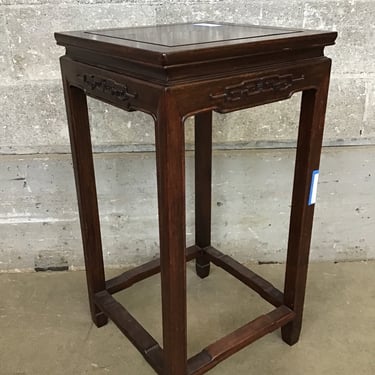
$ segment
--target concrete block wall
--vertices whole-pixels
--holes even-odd
[[[375,258],[375,236],[373,232],[375,214],[374,181],[375,146],[375,63],[373,46],[375,41],[375,2],[370,0],[288,0],[257,0],[253,1],[199,0],[167,1],[143,0],[0,0],[0,270],[79,267],[83,265],[77,210],[58,60],[65,50],[55,45],[53,32],[64,30],[129,26],[203,20],[210,20],[338,30],[337,46],[326,48],[326,54],[334,60],[326,125],[319,191],[312,247],[312,260],[361,260]],[[215,115],[214,138],[216,151],[214,157],[213,240],[222,250],[233,254],[242,261],[283,262],[285,258],[291,186],[300,94],[287,101],[225,115]],[[91,125],[94,147],[105,259],[107,265],[133,265],[157,255],[158,245],[153,123],[149,116],[139,113],[126,113],[94,100],[89,100]],[[190,245],[194,239],[193,226],[192,155],[187,153],[188,219],[187,238]],[[193,131],[189,119],[186,124],[187,148],[191,148]]]

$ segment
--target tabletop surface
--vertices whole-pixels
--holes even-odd
[[[173,47],[204,44],[216,42],[223,42],[244,39],[259,38],[267,36],[274,36],[302,32],[298,30],[294,30],[270,27],[251,25],[246,25],[224,24],[207,22],[202,23],[180,24],[163,25],[133,28],[121,28],[91,31],[85,31],[86,34],[101,36],[127,41],[131,41],[168,47]]]
[[[228,23],[217,23],[209,21],[203,22],[107,29],[101,30],[88,30],[61,32],[55,33],[56,43],[67,47],[94,52],[103,55],[123,58],[155,64],[164,65],[182,63],[190,61],[206,60],[253,54],[265,54],[285,50],[314,48],[333,44],[338,33],[331,31],[322,31],[286,28],[267,26],[234,24]]]

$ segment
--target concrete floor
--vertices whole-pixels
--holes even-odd
[[[150,375],[154,373],[128,341],[111,322],[99,330],[91,324],[88,312],[84,272],[75,272],[14,274],[0,274],[0,375],[112,374],[117,375]],[[340,374],[371,375],[375,373],[375,262],[360,262],[356,263],[315,263],[310,266],[303,330],[300,342],[292,348],[284,344],[278,332],[272,333],[241,351],[211,370],[210,374],[221,375],[233,373],[237,375],[303,375]],[[189,355],[194,354],[205,346],[260,314],[272,310],[270,306],[254,293],[220,269],[213,267],[211,277],[202,281],[194,275],[192,264],[188,265],[188,303]],[[155,276],[117,295],[119,299],[160,342],[161,335],[160,316],[159,277]],[[284,267],[280,265],[255,265],[253,269],[281,288]],[[114,275],[119,271],[110,270],[108,276]]]

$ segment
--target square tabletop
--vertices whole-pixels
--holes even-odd
[[[150,26],[77,31],[57,33],[55,35],[58,44],[68,47],[76,47],[89,50],[101,54],[108,54],[119,57],[125,57],[129,59],[149,62],[153,64],[166,65],[208,59],[214,54],[216,58],[221,58],[252,54],[267,53],[284,49],[299,49],[333,44],[338,33],[330,31],[317,31],[253,25],[209,22],[201,22]]]
[[[167,47],[172,47],[189,46],[193,45],[197,48],[205,47],[206,44],[217,42],[239,41],[243,39],[259,38],[269,36],[274,36],[293,33],[298,33],[301,31],[269,27],[250,25],[225,24],[221,23],[204,22],[199,23],[177,24],[132,28],[119,28],[91,31],[86,31],[85,33],[126,41],[130,41]]]

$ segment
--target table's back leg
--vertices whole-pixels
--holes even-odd
[[[159,220],[162,303],[163,335],[163,352],[164,356],[163,375],[181,375],[186,374],[187,364],[186,308],[186,260],[185,253],[186,243],[185,210],[185,157],[184,126],[171,94],[166,89],[160,101],[156,123],[155,135],[157,171]]]
[[[109,319],[97,308],[93,301],[93,297],[95,293],[105,290],[105,280],[100,229],[95,179],[88,114],[86,96],[82,90],[76,87],[70,86],[69,81],[63,77],[65,101],[68,121],[74,171],[78,202],[85,263],[89,298],[91,313],[93,322],[99,327],[105,325]]]
[[[301,110],[295,168],[288,247],[284,294],[284,303],[296,313],[296,318],[290,323],[282,328],[282,339],[291,346],[298,341],[301,329],[310,247],[314,208],[314,204],[308,204],[313,171],[319,169],[320,158],[329,80],[329,64],[328,68],[327,73],[317,89],[310,89],[303,92]]]
[[[205,248],[211,244],[211,192],[212,148],[212,111],[195,115],[195,237],[196,245],[201,248]],[[210,271],[210,261],[203,251],[196,259],[196,272],[199,277],[204,278],[208,276]]]

